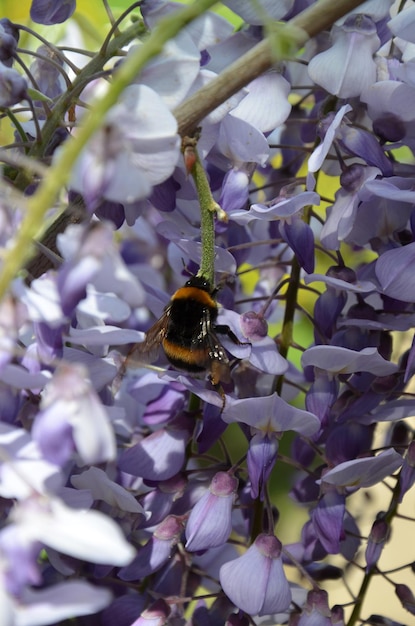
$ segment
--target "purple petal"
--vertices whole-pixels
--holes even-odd
[[[145,438],[139,443],[132,447],[127,449],[121,456],[119,462],[119,466],[121,470],[133,475],[152,480],[165,480],[170,478],[180,471],[185,461],[185,451],[189,436],[188,430],[168,429],[161,429]]]
[[[108,516],[100,512],[92,510],[82,510],[69,508],[61,501],[55,498],[49,498],[32,502],[27,501],[19,506],[18,516],[20,525],[31,538],[68,555],[91,562],[123,566],[130,562],[136,552],[126,540],[118,524]]]
[[[380,355],[377,349],[373,347],[365,348],[360,351],[352,350],[338,346],[325,345],[323,346],[314,346],[306,350],[302,356],[302,363],[303,367],[314,366],[326,371],[332,372],[337,374],[342,373],[350,373],[362,371],[366,371],[378,376],[386,376],[394,373],[397,369],[396,364],[386,360]]]
[[[340,542],[344,537],[343,523],[345,511],[345,497],[339,494],[335,491],[330,491],[322,496],[312,514],[312,520],[318,538],[326,551],[330,554],[337,554],[340,549]]]
[[[328,471],[324,476],[323,481],[340,487],[369,487],[374,485],[393,473],[402,465],[403,459],[394,449],[390,449],[379,454],[378,456],[347,461]]]
[[[310,62],[308,66],[309,75],[315,83],[321,86],[330,93],[336,95],[340,98],[347,98],[359,96],[363,90],[376,81],[376,65],[373,59],[373,54],[379,47],[380,41],[376,33],[376,27],[373,21],[367,16],[352,16],[341,26],[333,26],[333,44],[331,48],[316,55]]]
[[[187,541],[185,547],[189,551],[199,551],[225,544],[232,530],[232,521],[231,517],[233,504],[238,482],[234,477],[224,472],[219,472],[214,477],[207,493],[202,496],[202,497],[193,508],[186,525],[186,537]]]
[[[281,545],[275,536],[259,535],[253,544],[244,555],[223,565],[220,570],[220,580],[223,590],[233,603],[240,609],[251,615],[264,615],[276,613],[286,610],[291,602],[291,592],[284,572],[280,555]]]
[[[306,436],[314,434],[320,428],[320,422],[316,416],[306,411],[292,407],[276,394],[255,398],[235,399],[229,398],[225,406],[222,418],[227,422],[242,422],[254,427],[265,432],[274,432],[278,433],[288,430],[294,430]]]
[[[388,23],[389,28],[393,34],[403,39],[412,43],[415,43],[415,6],[404,7],[404,10],[395,15]]]
[[[76,0],[66,0],[62,2],[57,2],[54,0],[32,0],[30,11],[30,17],[34,22],[46,25],[51,25],[61,23],[67,20],[74,12],[76,8]]]
[[[251,483],[251,497],[254,498],[260,497],[262,501],[265,495],[265,487],[277,459],[277,455],[279,446],[276,436],[264,436],[260,433],[254,435],[250,442],[247,457],[248,472]]]
[[[376,264],[375,271],[384,293],[388,296],[404,302],[415,302],[415,274],[413,270],[415,259],[415,243],[411,243],[403,247],[390,250],[381,255]]]
[[[259,130],[243,120],[229,114],[223,120],[220,126],[220,131],[217,145],[220,151],[233,162],[255,162],[264,165],[269,156],[269,146],[263,134]]]

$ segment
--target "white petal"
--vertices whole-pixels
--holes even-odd
[[[135,555],[135,550],[126,540],[119,526],[110,518],[100,512],[92,510],[72,510],[57,499],[49,499],[47,508],[20,506],[14,513],[15,520],[25,531],[28,539],[36,540],[61,552],[90,562],[120,566],[128,565]]]
[[[46,461],[40,459],[36,460],[23,459],[4,463],[0,466],[0,496],[7,498],[15,498],[21,500],[27,498],[35,491],[38,493],[52,493],[57,491],[62,485],[63,479],[57,467]]]
[[[103,500],[112,506],[116,506],[123,511],[146,514],[143,508],[137,501],[132,494],[120,485],[110,480],[104,471],[95,467],[91,467],[86,471],[78,475],[74,475],[71,479],[71,483],[78,489],[82,488],[90,490],[94,499]]]
[[[342,98],[348,98],[358,96],[376,80],[376,65],[372,57],[373,51],[373,39],[357,33],[350,34],[342,33],[331,48],[315,56],[308,65],[308,71],[312,80],[330,93]]]
[[[165,45],[163,52],[147,65],[139,77],[140,84],[149,86],[159,95],[170,110],[177,106],[186,96],[200,69],[200,53],[189,34],[183,31]]]
[[[93,614],[104,608],[111,602],[112,596],[111,592],[82,581],[71,581],[57,584],[45,589],[35,591],[27,589],[16,608],[14,626],[42,626],[56,623],[79,616]],[[5,626],[7,622],[0,621],[1,626]],[[3,619],[3,603],[1,610]]]
[[[246,88],[249,92],[241,101],[232,112],[232,115],[244,120],[257,128],[263,132],[268,132],[283,124],[290,114],[291,106],[288,101],[288,97],[290,90],[290,85],[286,79],[280,74],[276,72],[269,72],[252,81]]]
[[[390,449],[381,453],[375,457],[362,458],[344,462],[340,464],[325,474],[322,481],[331,484],[339,486],[346,486],[369,487],[379,482],[397,470],[402,464],[403,460],[400,454],[393,449]]]

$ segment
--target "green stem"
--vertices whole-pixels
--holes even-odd
[[[373,567],[365,575],[355,601],[354,603],[354,607],[346,626],[355,626],[358,621],[364,621],[360,619],[361,610],[371,581],[377,569]],[[400,480],[398,479],[392,493],[391,500],[387,511],[384,517],[385,522],[389,525],[390,529],[392,526],[392,519],[396,516],[399,502],[400,490]]]
[[[201,276],[207,280],[212,287],[214,286],[215,237],[214,215],[220,208],[213,198],[204,168],[195,149],[195,157],[196,159],[191,171],[197,191],[200,205],[201,219],[201,255],[200,268],[197,276]]]
[[[13,244],[4,254],[2,271],[0,275],[0,298],[3,297],[10,283],[30,257],[34,238],[47,211],[54,202],[59,192],[68,180],[73,166],[85,145],[101,125],[107,112],[117,101],[120,95],[149,61],[161,52],[165,43],[178,34],[181,29],[216,3],[216,0],[198,0],[197,2],[162,20],[145,43],[128,56],[117,71],[105,95],[94,102],[90,110],[86,113],[82,124],[77,131],[76,137],[68,139],[63,146],[48,174],[41,182],[36,192],[27,202],[28,210]]]
[[[292,261],[291,274],[285,298],[286,303],[283,324],[279,342],[279,352],[285,359],[293,342],[294,321],[297,304],[297,299],[300,286],[301,272],[301,268],[296,256],[294,256]],[[283,375],[276,380],[275,391],[279,394],[281,394],[284,377]],[[304,208],[303,220],[309,224],[312,207],[310,206]]]

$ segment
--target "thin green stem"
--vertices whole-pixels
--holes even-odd
[[[372,567],[365,575],[355,600],[354,607],[346,626],[355,626],[358,621],[362,619],[360,617],[363,604],[372,578],[377,572],[376,568]],[[387,511],[383,518],[391,529],[392,519],[397,515],[397,510],[399,502],[400,490],[400,480],[398,479],[394,488],[393,488],[391,500]]]
[[[200,268],[197,276],[201,276],[207,280],[211,286],[214,286],[215,237],[214,215],[220,208],[213,198],[210,188],[206,173],[195,148],[194,149],[194,155],[195,161],[192,167],[191,171],[195,184],[199,199],[201,216],[201,255]]]

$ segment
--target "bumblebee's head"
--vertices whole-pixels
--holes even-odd
[[[185,284],[186,287],[191,287],[198,288],[210,294],[212,294],[213,291],[210,282],[206,280],[207,279],[201,276],[192,276]]]

